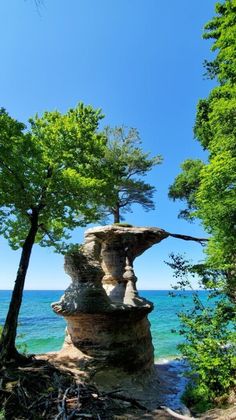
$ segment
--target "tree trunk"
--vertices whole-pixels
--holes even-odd
[[[226,272],[227,280],[227,291],[226,291],[229,298],[235,305],[236,301],[236,266],[235,269],[232,268]]]
[[[0,364],[2,365],[10,360],[19,361],[24,358],[18,352],[15,345],[17,330],[18,318],[21,305],[26,275],[32,250],[35,240],[36,235],[38,230],[38,212],[33,212],[31,219],[31,226],[23,246],[19,265],[9,308],[4,327],[2,333],[0,341]]]
[[[115,223],[120,223],[120,208],[118,202],[117,204],[113,210],[114,222]]]

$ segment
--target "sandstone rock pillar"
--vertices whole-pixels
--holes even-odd
[[[168,233],[161,229],[155,228],[147,228],[125,227],[113,225],[89,229],[85,234],[85,242],[80,251],[65,257],[65,270],[72,277],[72,282],[59,302],[52,304],[53,310],[67,319],[67,334],[65,345],[68,352],[74,347],[80,350],[85,356],[89,356],[92,363],[100,369],[113,368],[132,373],[147,372],[151,370],[154,362],[153,349],[149,322],[147,316],[153,309],[153,304],[145,299],[139,296],[136,286],[137,279],[134,272],[133,263],[136,257],[142,254],[146,249],[168,237]]]

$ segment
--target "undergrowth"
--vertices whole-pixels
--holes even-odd
[[[226,405],[235,394],[236,388],[236,316],[235,305],[228,297],[224,287],[224,273],[220,273],[209,269],[202,265],[192,265],[181,256],[171,254],[171,262],[166,263],[174,270],[174,276],[178,279],[176,287],[174,285],[175,292],[172,292],[172,296],[183,296],[183,309],[178,315],[180,322],[179,334],[183,336],[184,341],[178,346],[182,354],[187,360],[190,368],[187,374],[190,379],[183,396],[183,400],[188,407],[192,408],[193,412],[203,412],[217,405],[222,406]],[[191,281],[193,277],[198,278],[200,290],[207,292],[207,298],[203,300],[201,292],[193,289]],[[186,290],[192,290],[192,307],[187,307],[184,303],[184,298],[186,298]]]

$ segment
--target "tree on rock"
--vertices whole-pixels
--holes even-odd
[[[122,126],[113,128],[107,127],[104,132],[108,140],[105,158],[107,173],[107,180],[110,185],[110,194],[103,209],[105,215],[113,214],[114,223],[118,223],[123,219],[122,214],[130,212],[132,204],[140,204],[146,211],[154,209],[153,195],[156,189],[149,184],[144,182],[142,179],[152,168],[161,162],[161,156],[149,157],[149,153],[144,153],[140,147],[141,143],[140,137],[137,129],[133,128],[128,129]]]
[[[30,120],[30,128],[27,132],[25,125],[11,118],[3,108],[0,112],[0,233],[6,238],[13,249],[22,248],[21,256],[11,300],[7,316],[0,340],[0,358],[1,364],[12,359],[16,360],[21,358],[16,349],[15,342],[18,318],[22,298],[25,279],[34,242],[44,246],[53,246],[58,250],[62,250],[64,244],[63,239],[69,239],[69,231],[75,228],[97,220],[99,216],[97,206],[105,192],[106,186],[103,173],[102,162],[106,141],[105,137],[97,132],[99,122],[102,117],[100,112],[82,104],[64,114],[57,112],[45,112],[41,119],[37,116]]]

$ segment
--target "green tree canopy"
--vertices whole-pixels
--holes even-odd
[[[144,182],[142,178],[156,165],[161,163],[161,156],[156,156],[151,158],[148,153],[144,153],[140,147],[141,143],[139,132],[134,128],[117,127],[113,128],[107,126],[104,132],[108,140],[105,158],[107,173],[107,180],[110,185],[110,194],[104,207],[104,215],[112,214],[114,218],[114,222],[120,222],[123,214],[131,211],[132,204],[140,204],[146,211],[154,209],[153,195],[156,189],[149,184]]]
[[[210,38],[214,40],[212,48],[216,55],[214,61],[206,63],[208,77],[215,77],[220,84],[210,92],[208,98],[200,100],[197,109],[196,121],[194,130],[195,136],[202,146],[208,153],[208,163],[198,161],[185,161],[182,166],[182,173],[177,176],[174,183],[170,188],[169,194],[170,198],[185,200],[188,206],[181,214],[190,218],[197,217],[202,221],[204,227],[211,235],[207,250],[208,256],[208,263],[213,267],[226,270],[229,275],[228,285],[231,296],[236,298],[236,273],[235,269],[236,237],[236,100],[236,0],[225,0],[225,2],[216,4],[217,15],[206,25],[204,38]]]
[[[205,26],[205,32],[203,36],[206,39],[213,39],[214,41],[211,50],[216,53],[214,60],[210,61],[205,61],[205,65],[208,77],[217,79],[222,84],[228,83],[235,84],[236,80],[236,41],[235,43],[236,35],[236,0],[226,0],[223,2],[217,2],[215,8],[217,15],[210,20]]]
[[[3,108],[0,113],[0,233],[6,238],[13,249],[22,248],[21,258],[8,314],[0,342],[0,360],[4,360],[18,356],[15,347],[17,321],[22,298],[24,283],[32,249],[35,242],[43,246],[54,246],[58,251],[64,248],[63,239],[69,239],[69,231],[75,228],[97,220],[99,216],[97,205],[102,203],[106,188],[105,178],[103,172],[103,162],[106,140],[105,136],[97,131],[99,122],[102,117],[101,112],[95,110],[91,107],[82,104],[64,114],[57,111],[53,112],[45,112],[41,118],[37,116],[31,119],[29,129],[8,115]]]
[[[236,285],[236,267],[235,263],[236,239],[236,105],[236,0],[227,0],[216,4],[216,15],[205,27],[204,38],[214,40],[212,48],[215,54],[213,62],[205,62],[208,77],[217,79],[218,86],[212,89],[208,97],[200,100],[198,104],[194,132],[195,136],[207,154],[207,162],[196,160],[187,160],[182,165],[182,171],[176,178],[169,191],[169,197],[186,201],[187,206],[179,215],[191,220],[196,216],[200,219],[204,227],[211,236],[207,248],[207,257],[203,263],[194,265],[185,261],[179,256],[174,256],[170,265],[175,270],[174,275],[178,280],[176,288],[184,291],[191,286],[187,275],[197,276],[201,290],[207,290],[207,302],[202,303],[200,293],[193,293],[193,305],[179,314],[180,322],[180,334],[184,335],[185,340],[180,346],[182,353],[187,359],[191,368],[190,379],[184,395],[186,401],[199,410],[204,410],[218,403],[227,402],[231,391],[235,388],[236,349],[235,320]]]

